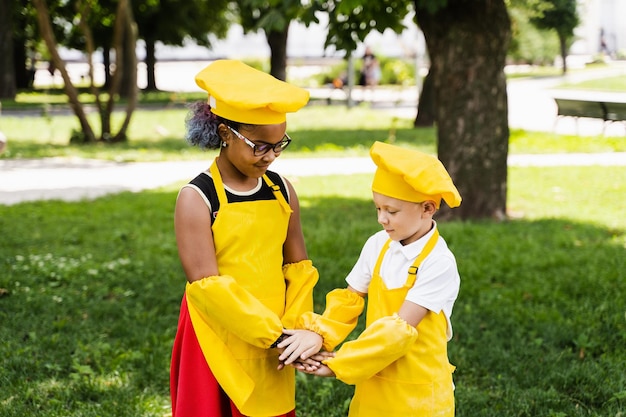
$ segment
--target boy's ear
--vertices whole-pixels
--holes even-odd
[[[431,200],[428,200],[423,203],[423,205],[424,211],[428,214],[433,215],[437,210],[435,202]]]

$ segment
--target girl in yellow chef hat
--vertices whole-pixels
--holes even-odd
[[[451,313],[459,291],[460,281],[455,258],[438,232],[433,216],[443,200],[452,208],[461,204],[461,198],[445,168],[438,159],[432,156],[376,141],[369,152],[377,167],[372,184],[373,198],[379,223],[384,229],[368,238],[358,260],[347,277],[347,288],[333,290],[327,296],[324,314],[306,313],[301,318],[297,326],[310,330],[318,335],[315,345],[292,343],[296,337],[279,345],[286,347],[280,358],[286,365],[305,357],[308,350],[325,349],[310,358],[321,362],[317,367],[294,366],[303,371],[320,376],[333,376],[346,383],[355,385],[355,394],[350,405],[349,417],[361,417],[454,416],[453,367],[448,360],[447,343],[452,336]],[[365,330],[354,340],[345,342],[339,350],[332,352],[354,329],[363,310],[365,295],[368,299]]]
[[[172,356],[170,385],[173,417],[240,417],[295,416],[295,377],[293,368],[278,370],[278,341],[284,339],[283,328],[293,328],[298,317],[313,308],[312,291],[318,279],[317,271],[308,258],[300,224],[298,198],[289,180],[267,169],[292,141],[286,131],[286,113],[296,111],[308,103],[308,91],[278,80],[238,61],[218,59],[196,75],[196,83],[208,93],[207,101],[193,105],[187,121],[187,140],[204,149],[219,149],[219,154],[206,170],[181,189],[176,202],[175,230],[180,260],[187,279]]]

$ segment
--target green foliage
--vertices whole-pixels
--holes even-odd
[[[232,21],[229,17],[228,10],[228,0],[214,0],[210,1],[196,0],[179,1],[175,0],[141,0],[132,2],[133,12],[137,25],[139,38],[153,42],[159,41],[168,45],[183,46],[184,42],[191,39],[200,45],[211,46],[210,34],[218,38],[224,38]]]
[[[555,32],[537,28],[537,27],[530,23],[529,11],[525,9],[515,8],[509,8],[509,13],[511,17],[512,37],[507,56],[510,62],[518,64],[550,65],[554,62],[554,58],[560,54],[558,38]]]
[[[358,43],[364,41],[365,37],[374,30],[383,33],[387,28],[399,34],[404,28],[402,21],[408,13],[412,3],[405,0],[374,0],[364,2],[360,0],[349,0],[351,1],[324,2],[324,11],[328,13],[329,20],[327,37],[325,43],[325,47],[333,46],[337,51],[345,51],[347,56],[351,55],[356,48]]]
[[[579,25],[580,21],[577,11],[577,0],[542,0],[543,6],[536,15],[531,18],[531,22],[539,28],[546,29],[555,30],[558,35],[564,39],[572,39],[574,34],[574,29]]]

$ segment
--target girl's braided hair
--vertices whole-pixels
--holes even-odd
[[[222,141],[218,131],[218,126],[223,123],[236,130],[240,130],[241,123],[228,120],[216,115],[210,111],[211,107],[206,101],[199,101],[188,105],[189,111],[185,120],[185,127],[186,131],[185,138],[189,144],[193,145],[205,150],[218,149],[221,147]]]

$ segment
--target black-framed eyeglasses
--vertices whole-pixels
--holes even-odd
[[[271,148],[274,153],[278,154],[282,152],[291,142],[291,138],[286,133],[281,141],[275,144],[271,144],[267,143],[256,144],[233,128],[229,126],[227,127],[240,139],[244,141],[247,145],[251,147],[255,156],[260,156],[265,155]]]

